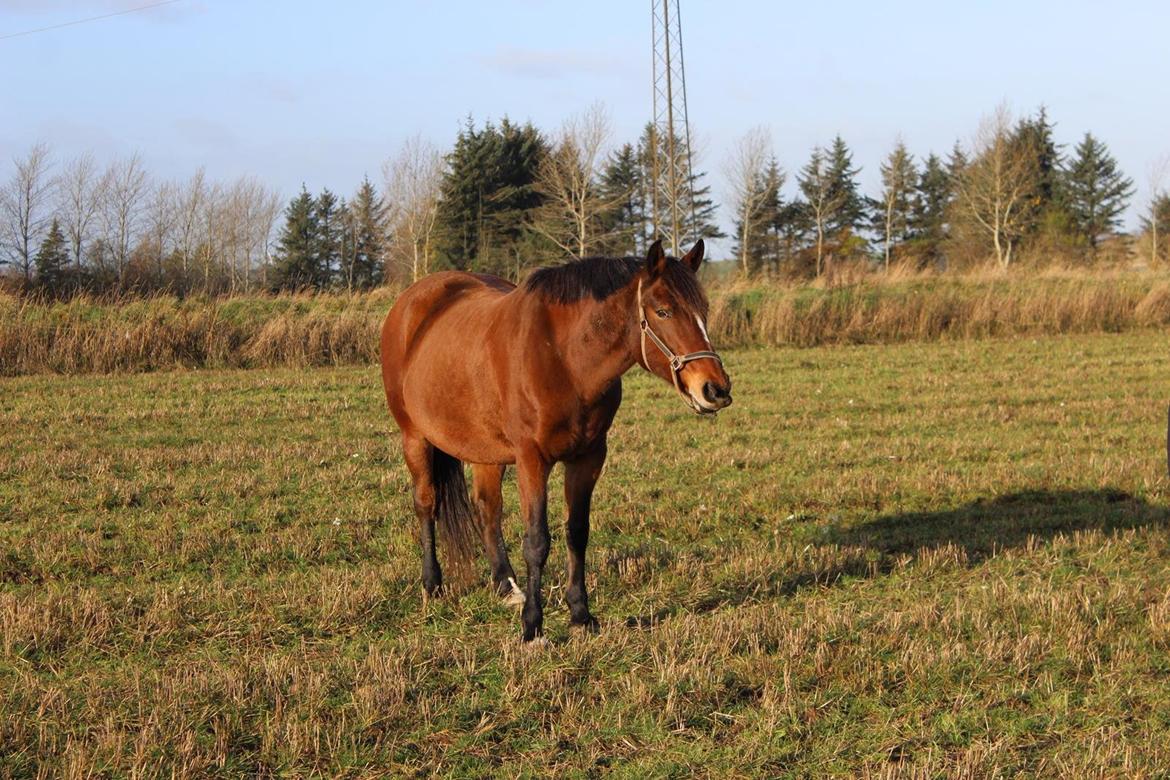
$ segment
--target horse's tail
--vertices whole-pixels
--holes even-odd
[[[433,472],[432,477],[435,488],[435,517],[440,530],[447,567],[447,579],[463,585],[470,583],[474,563],[480,542],[480,532],[469,496],[462,462],[437,448],[433,448]]]

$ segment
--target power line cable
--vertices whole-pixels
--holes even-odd
[[[162,0],[161,2],[157,2],[146,5],[124,10],[67,22],[19,32],[0,35],[0,40],[5,40],[77,25],[123,15],[134,13],[172,4],[181,0]]]

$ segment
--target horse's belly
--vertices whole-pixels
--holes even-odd
[[[475,379],[476,372],[437,361],[425,370],[409,373],[403,386],[404,397],[413,424],[426,439],[441,450],[465,462],[476,463],[513,463],[515,459],[511,444],[503,432],[502,409],[484,393],[491,394],[484,378]]]

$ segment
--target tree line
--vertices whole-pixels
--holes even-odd
[[[201,169],[184,181],[155,180],[137,154],[100,167],[91,154],[56,163],[44,144],[15,159],[12,173],[0,190],[0,262],[15,285],[59,297],[81,290],[220,294],[259,289],[367,289],[388,281],[407,282],[441,268],[476,270],[518,279],[530,268],[569,256],[641,254],[655,238],[651,173],[657,165],[649,125],[636,140],[614,144],[604,109],[596,105],[547,134],[529,123],[465,121],[446,154],[416,137],[382,165],[381,187],[365,178],[349,198],[303,190],[282,206],[278,193],[247,176],[226,184],[209,181]],[[1093,262],[1118,251],[1116,237],[1135,188],[1102,141],[1088,132],[1072,150],[1055,143],[1053,123],[1043,108],[1015,121],[1001,108],[984,121],[970,143],[917,160],[900,140],[880,163],[880,191],[863,194],[851,149],[841,136],[813,149],[787,188],[788,174],[773,154],[766,130],[753,130],[737,143],[725,161],[726,201],[734,216],[732,255],[742,275],[813,277],[850,265],[880,270],[898,264],[945,269],[990,260],[1005,269],[1026,256]],[[1150,197],[1143,210],[1139,252],[1156,263],[1167,256],[1170,203],[1164,165],[1150,173]],[[722,239],[714,197],[703,170],[686,171],[694,196],[681,228],[681,243],[700,237]]]
[[[873,197],[860,194],[851,151],[840,135],[824,147],[817,147],[796,174],[796,195],[784,198],[785,174],[770,151],[766,132],[756,129],[742,138],[727,165],[736,217],[734,256],[745,274],[819,275],[834,263],[862,262],[877,268],[889,268],[892,262],[940,269],[991,260],[1003,269],[1020,261],[1021,253],[1068,262],[1099,261],[1103,244],[1116,236],[1134,191],[1133,181],[1123,173],[1105,144],[1088,131],[1071,151],[1054,142],[1054,126],[1045,109],[1014,121],[1003,107],[984,120],[970,145],[956,144],[944,159],[933,152],[918,162],[900,139],[880,164],[881,190]],[[1166,257],[1157,237],[1169,226],[1170,202],[1159,175],[1150,182],[1153,195],[1144,214],[1142,234],[1152,261]]]

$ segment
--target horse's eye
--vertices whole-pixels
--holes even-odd
[[[668,319],[671,315],[670,310],[660,308],[656,310],[657,316],[662,319]]]

